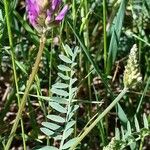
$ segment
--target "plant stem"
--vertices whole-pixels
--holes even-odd
[[[140,144],[139,150],[143,150],[144,137],[142,137]]]
[[[90,126],[85,129],[85,130],[77,140],[75,144],[73,145],[72,146],[69,150],[74,150],[75,148],[83,139],[96,125],[111,109],[115,106],[117,102],[119,102],[120,99],[125,95],[128,90],[128,88],[124,88],[121,93],[117,96],[113,102],[100,114]]]
[[[15,86],[17,94],[18,108],[20,105],[20,96],[18,94],[19,91],[17,79],[16,67],[15,62],[15,57],[13,45],[12,35],[10,21],[9,15],[8,6],[7,0],[4,0],[4,5],[6,20],[8,34],[10,49],[12,50],[10,51],[12,64],[14,78]],[[22,134],[23,144],[24,150],[26,150],[26,145],[25,138],[24,127],[22,117],[21,119],[21,126]]]
[[[104,69],[106,73],[107,61],[107,38],[106,25],[106,0],[103,0],[103,27],[104,41]]]
[[[5,150],[9,150],[13,139],[15,133],[19,122],[21,116],[25,106],[27,97],[29,93],[31,85],[32,85],[34,79],[39,67],[39,65],[41,58],[44,48],[45,42],[45,37],[46,36],[42,35],[40,41],[40,45],[38,53],[36,59],[35,63],[32,69],[32,71],[29,77],[29,80],[27,81],[27,85],[22,99],[21,102],[16,118],[11,131],[8,141],[6,145]]]

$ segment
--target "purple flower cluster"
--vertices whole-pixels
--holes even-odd
[[[52,25],[58,24],[62,21],[66,14],[68,10],[68,5],[65,5],[61,11],[59,11],[62,0],[26,0],[26,6],[27,14],[29,21],[32,25],[34,27],[37,29],[37,28],[41,28],[46,27]]]

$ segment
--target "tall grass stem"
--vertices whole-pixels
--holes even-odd
[[[39,51],[38,52],[35,63],[32,69],[32,71],[29,77],[29,80],[27,81],[27,85],[22,99],[21,102],[16,118],[11,131],[8,141],[6,145],[5,150],[9,150],[12,142],[13,140],[14,135],[16,131],[19,121],[25,106],[27,97],[29,93],[30,89],[31,86],[34,80],[36,74],[38,70],[40,61],[41,59],[44,48],[45,42],[45,37],[46,36],[42,35],[40,41]]]
[[[104,50],[104,68],[106,72],[107,62],[107,38],[106,25],[106,0],[103,0],[103,27],[104,41],[104,48],[103,46]]]
[[[4,5],[5,13],[7,28],[8,35],[10,48],[11,52],[10,50],[12,65],[14,78],[15,86],[17,94],[18,107],[20,107],[20,96],[18,94],[19,91],[18,84],[17,80],[18,82],[16,70],[15,60],[15,56],[13,44],[12,35],[10,22],[9,13],[7,0],[4,0]],[[21,126],[22,134],[23,144],[24,150],[26,150],[26,145],[25,138],[24,127],[22,117],[21,119]]]

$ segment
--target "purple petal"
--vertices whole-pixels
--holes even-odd
[[[47,22],[49,23],[51,20],[52,12],[49,10],[47,10],[47,14],[46,21]]]
[[[54,10],[60,5],[61,1],[62,0],[52,0],[52,10]]]
[[[62,21],[66,14],[68,10],[68,5],[65,5],[64,7],[57,16],[56,15],[55,21],[59,21],[58,22]]]
[[[26,9],[29,20],[30,23],[34,26],[36,24],[36,20],[38,16],[40,9],[38,5],[36,0],[26,0]]]

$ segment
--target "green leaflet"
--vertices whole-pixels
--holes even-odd
[[[58,103],[54,102],[49,102],[49,104],[52,108],[61,113],[67,113],[67,109],[63,107]]]
[[[51,146],[46,146],[44,147],[37,150],[58,150],[58,148]]]
[[[72,61],[69,59],[71,58],[66,57],[68,56],[63,55],[59,55],[59,58],[66,63],[70,63],[71,65]]]
[[[50,136],[54,134],[54,132],[47,128],[41,127],[43,128],[40,128],[41,131],[48,136]]]
[[[60,65],[58,66],[59,70],[64,71],[68,71],[66,72],[71,71],[71,68],[68,67],[64,65]]]
[[[54,123],[46,122],[42,122],[42,125],[52,130],[56,130],[60,128],[61,126]]]
[[[52,93],[58,94],[57,95],[66,97],[70,94],[66,91],[61,89],[53,88],[51,90]]]
[[[63,145],[62,149],[67,149],[71,147],[77,139],[78,138],[74,138],[70,140]]]
[[[64,139],[67,139],[72,133],[74,129],[72,128],[71,128],[67,130],[64,135]]]
[[[65,119],[63,117],[55,115],[47,115],[47,118],[52,120],[53,121],[60,123],[64,123],[65,121]]]
[[[52,87],[57,88],[63,89],[68,88],[68,84],[62,83],[58,83],[57,81],[57,83],[52,86]]]

